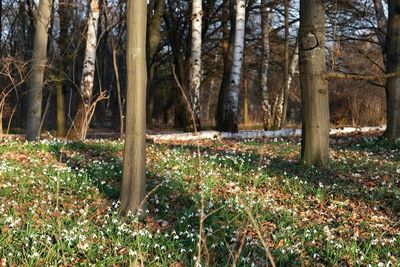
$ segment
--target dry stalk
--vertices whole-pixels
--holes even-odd
[[[265,240],[261,232],[257,222],[253,216],[250,210],[242,203],[240,204],[244,206],[245,211],[247,214],[250,220],[250,221],[254,228],[262,244],[266,254],[267,259],[269,260],[272,266],[272,267],[276,267],[276,265],[272,255],[266,241]]]
[[[202,170],[202,164],[200,147],[199,140],[197,140],[196,143],[198,162],[198,176],[200,183],[200,198],[201,196],[200,205],[201,205],[199,215],[199,231],[198,238],[199,238],[197,246],[197,254],[195,266],[197,267],[201,266],[202,250],[203,247],[206,260],[205,265],[209,267],[210,256],[207,247],[206,241],[206,237],[204,233],[204,222],[207,217],[204,213],[205,209],[205,199],[204,192],[202,174],[201,176]],[[195,135],[198,134],[196,122],[195,113],[182,85],[177,77],[175,69],[175,65],[172,65],[172,70],[174,78],[188,107],[190,113],[194,131]]]

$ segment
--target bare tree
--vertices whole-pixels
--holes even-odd
[[[312,165],[329,166],[329,130],[330,126],[329,109],[328,86],[327,80],[323,75],[326,71],[325,46],[326,39],[325,34],[325,9],[323,1],[319,0],[300,0],[300,83],[302,98],[303,113],[302,134],[302,148],[301,153],[303,162],[308,165]]]
[[[146,8],[147,4],[146,0],[127,1],[127,4],[127,70],[127,105],[126,136],[124,152],[123,178],[121,192],[121,209],[122,213],[141,213],[139,209],[146,193],[145,162],[145,140],[146,118],[146,89],[147,81],[146,58],[146,23],[142,23],[146,20],[147,15]]]
[[[28,103],[27,126],[26,138],[30,141],[34,141],[40,139],[40,132],[39,134],[41,120],[43,84],[45,66],[47,63],[47,49],[48,31],[52,6],[50,0],[40,0],[38,12],[36,16],[36,30],[34,40],[34,44],[31,75],[29,84]]]

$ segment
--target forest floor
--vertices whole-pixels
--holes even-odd
[[[400,266],[400,142],[393,143],[377,138],[375,134],[352,134],[331,136],[331,169],[306,168],[299,163],[300,141],[298,137],[262,139],[149,142],[147,148],[147,164],[148,198],[144,218],[139,220],[133,216],[123,218],[119,214],[119,190],[122,172],[122,143],[118,141],[95,140],[84,142],[71,142],[56,140],[45,140],[35,143],[6,139],[0,141],[0,266],[84,266],[94,264],[98,266],[125,266],[142,262],[145,266],[193,266],[196,261],[202,191],[205,202],[204,240],[207,245],[202,247],[203,264],[214,266],[265,266],[267,262],[264,244],[269,247],[277,266]],[[197,146],[200,146],[201,157],[197,156]]]

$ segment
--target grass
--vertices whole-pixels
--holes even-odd
[[[329,170],[306,168],[298,164],[300,144],[298,139],[286,139],[202,142],[201,146],[203,167],[200,180],[197,171],[196,147],[191,143],[152,143],[147,146],[147,168],[148,192],[156,187],[147,204],[146,216],[140,220],[134,217],[123,218],[119,214],[119,190],[122,172],[122,143],[102,140],[75,143],[55,140],[45,140],[35,144],[2,139],[0,148],[0,263],[6,266],[69,266],[74,265],[125,266],[142,262],[147,266],[194,266],[199,225],[200,189],[205,191],[206,211],[205,230],[208,254],[204,256],[203,263],[218,266],[231,266],[239,252],[238,266],[265,266],[267,262],[263,247],[247,212],[253,215],[264,239],[267,243],[278,266],[368,266],[400,266],[400,145],[371,137],[344,136],[332,138],[331,166]]]

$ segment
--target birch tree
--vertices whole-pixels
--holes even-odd
[[[244,46],[245,28],[246,6],[244,0],[236,0],[236,19],[235,38],[233,54],[233,61],[227,98],[224,109],[223,127],[223,131],[234,132],[238,132],[238,120],[239,98],[243,57]]]
[[[45,66],[47,63],[47,51],[48,31],[50,22],[51,8],[51,0],[40,0],[38,12],[36,15],[36,30],[34,40],[33,56],[32,60],[31,75],[29,85],[27,119],[27,133],[26,138],[30,141],[34,141],[39,139],[40,135],[39,131],[40,129],[42,106],[42,97],[44,74]]]
[[[400,72],[400,3],[396,0],[388,0],[389,8],[389,15],[387,31],[388,36],[386,45],[387,59],[386,57],[387,65],[387,73],[391,73]],[[385,89],[386,87],[387,105],[387,128],[384,135],[391,140],[395,140],[400,138],[400,77],[391,77],[387,79]]]
[[[269,101],[268,80],[268,72],[270,52],[269,39],[269,32],[270,28],[269,21],[269,13],[267,9],[267,0],[261,0],[261,4],[260,8],[261,18],[262,42],[262,48],[261,71],[261,88],[262,102],[263,120],[263,124],[264,130],[270,130],[273,123],[273,119],[271,109],[271,105]]]
[[[73,125],[71,137],[74,139],[85,139],[93,110],[91,110],[92,106],[92,101],[94,81],[95,69],[96,56],[97,36],[98,22],[100,10],[98,0],[92,0],[90,4],[90,8],[87,26],[87,35],[85,55],[82,74],[79,91],[80,95],[77,108],[76,115]]]
[[[147,80],[146,57],[146,23],[142,23],[146,20],[147,14],[146,10],[147,0],[127,1],[127,95],[126,114],[127,118],[126,123],[126,136],[124,152],[123,178],[121,192],[121,211],[125,214],[130,212],[131,214],[142,213],[139,209],[145,197],[146,191],[145,164],[145,141],[146,119],[146,90]]]
[[[329,110],[328,87],[327,81],[324,75],[326,71],[325,45],[326,41],[325,30],[325,10],[323,1],[319,0],[300,0],[300,83],[302,98],[303,113],[302,128],[302,148],[301,153],[303,162],[308,165],[312,165],[329,166],[329,131],[330,123]]]
[[[202,16],[203,12],[202,7],[202,0],[193,0],[192,7],[192,33],[190,67],[190,76],[189,89],[192,108],[195,116],[195,121],[197,130],[200,130],[201,108],[200,95],[201,77],[202,63],[201,59],[202,51]]]

